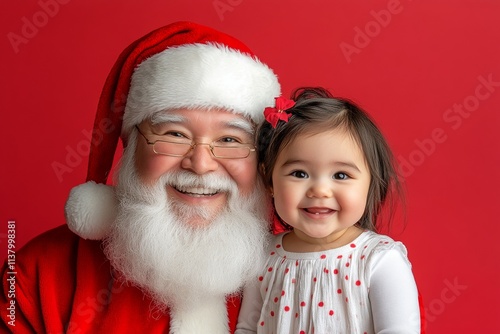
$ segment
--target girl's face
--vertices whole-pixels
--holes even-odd
[[[341,129],[337,129],[333,131],[316,134],[305,134],[299,136],[289,143],[279,154],[272,174],[274,201],[277,212],[283,220],[294,228],[294,233],[303,241],[310,244],[321,244],[333,242],[338,239],[361,218],[365,210],[370,182],[370,174],[360,147],[350,135]]]

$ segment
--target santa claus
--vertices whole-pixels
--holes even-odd
[[[156,30],[131,44],[119,57],[105,84],[96,115],[87,182],[73,189],[65,206],[68,224],[47,232],[28,243],[17,255],[16,298],[8,297],[8,268],[4,265],[3,290],[1,296],[3,329],[17,333],[224,333],[233,332],[239,308],[239,290],[249,279],[253,279],[262,260],[269,233],[268,203],[257,174],[257,158],[254,145],[254,128],[261,120],[264,108],[274,103],[274,97],[281,95],[275,74],[254,56],[246,46],[234,38],[210,28],[187,22],[178,22]],[[115,188],[106,185],[119,137],[126,148],[116,174]],[[9,324],[10,304],[15,306],[15,326]]]

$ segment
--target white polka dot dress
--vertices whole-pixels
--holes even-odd
[[[396,242],[390,238],[370,231],[365,231],[351,243],[340,248],[310,253],[293,253],[285,251],[282,246],[282,234],[276,237],[271,245],[270,254],[264,270],[257,283],[262,299],[262,305],[256,329],[257,333],[275,334],[282,333],[291,334],[374,333],[374,324],[369,296],[371,270],[389,249],[401,254],[407,266],[411,267],[407,259],[406,248],[400,242]]]

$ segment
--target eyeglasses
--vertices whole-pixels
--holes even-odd
[[[252,152],[256,151],[255,147],[251,144],[245,143],[241,144],[229,143],[223,146],[204,143],[172,142],[174,141],[161,140],[157,140],[151,143],[142,132],[137,125],[135,127],[145,140],[148,145],[152,145],[154,153],[162,155],[177,157],[181,157],[186,155],[197,146],[202,145],[208,145],[213,156],[222,159],[238,159],[247,158],[250,154]]]

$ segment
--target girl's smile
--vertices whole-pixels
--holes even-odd
[[[329,209],[331,208],[317,207],[310,207],[308,208],[304,208],[303,210],[305,215],[310,218],[313,219],[323,219],[329,217],[337,212],[337,210]]]

